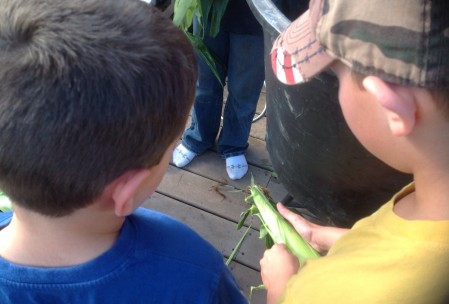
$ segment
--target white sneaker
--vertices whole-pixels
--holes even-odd
[[[242,153],[242,155],[235,156],[226,158],[226,168],[228,175],[231,180],[236,180],[240,179],[247,173],[248,169],[248,165],[245,157]]]
[[[189,150],[184,146],[180,144],[173,150],[172,159],[173,157],[173,162],[176,166],[180,168],[185,166],[190,163],[197,154]]]

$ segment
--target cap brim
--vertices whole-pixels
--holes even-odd
[[[283,83],[289,85],[297,84],[305,82],[312,78],[328,66],[334,59],[326,53],[319,43],[312,28],[312,21],[317,22],[319,17],[315,15],[321,13],[315,8],[311,8],[290,24],[290,25],[276,40],[271,51],[271,60],[274,73],[279,80]]]

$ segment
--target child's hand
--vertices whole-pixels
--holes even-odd
[[[281,244],[276,244],[270,249],[266,250],[263,257],[260,262],[261,268],[261,275],[263,283],[267,291],[267,303],[276,303],[279,299],[285,289],[286,284],[290,277],[297,273],[299,269],[299,262],[297,258],[288,251],[285,245]]]
[[[277,208],[281,215],[291,223],[295,229],[306,241],[310,243],[313,248],[322,253],[327,252],[336,240],[338,239],[350,229],[333,227],[329,226],[321,226],[310,222],[299,215],[291,211],[279,202]]]

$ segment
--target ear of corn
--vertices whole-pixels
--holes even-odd
[[[247,201],[252,200],[253,204],[242,216],[242,220],[240,221],[238,226],[242,226],[248,215],[257,215],[260,219],[262,223],[260,234],[261,238],[265,237],[267,249],[272,246],[273,242],[279,244],[285,244],[288,250],[299,259],[301,267],[306,259],[317,258],[321,255],[307,242],[299,235],[291,224],[279,214],[273,201],[265,195],[261,187],[255,184],[253,178],[250,189],[251,195],[245,199]]]

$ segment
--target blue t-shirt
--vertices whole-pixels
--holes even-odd
[[[15,264],[0,258],[0,303],[159,303],[247,303],[228,267],[224,264],[223,257],[215,248],[187,226],[161,213],[146,209],[140,208],[126,219],[118,239],[111,249],[93,260],[82,265],[56,268],[29,267]],[[0,214],[0,227],[7,225],[12,217],[12,212]]]

